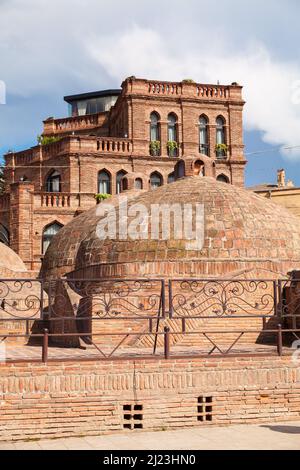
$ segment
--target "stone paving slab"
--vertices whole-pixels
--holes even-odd
[[[112,450],[229,450],[300,450],[300,421],[282,423],[268,423],[252,425],[241,425],[226,427],[193,428],[180,430],[159,432],[137,432],[100,436],[89,436],[77,438],[70,438],[25,442],[21,441],[15,442],[0,442],[0,450]]]

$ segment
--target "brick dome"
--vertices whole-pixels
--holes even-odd
[[[287,210],[249,191],[205,177],[194,176],[181,179],[148,192],[136,192],[129,195],[128,208],[137,203],[142,204],[149,208],[151,204],[200,203],[204,204],[204,243],[202,249],[187,250],[188,239],[175,240],[173,229],[169,240],[141,240],[99,239],[96,232],[97,224],[101,219],[96,208],[88,211],[77,218],[62,229],[52,242],[45,256],[42,272],[46,277],[64,274],[77,278],[175,276],[215,276],[242,273],[251,270],[282,274],[300,267],[300,220]],[[118,196],[110,200],[117,208],[118,215]]]
[[[27,271],[26,267],[21,258],[10,248],[4,244],[0,242],[0,273],[2,277],[10,277],[10,273],[22,273]]]

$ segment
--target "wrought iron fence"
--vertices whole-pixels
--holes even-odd
[[[0,279],[0,343],[11,343],[9,361],[25,360],[46,362],[50,360],[93,360],[117,358],[178,357],[245,355],[262,354],[281,354],[288,353],[284,345],[300,339],[300,280],[292,278],[283,280],[223,279],[72,279],[62,278],[49,281],[41,279]]]

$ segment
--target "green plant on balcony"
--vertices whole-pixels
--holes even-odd
[[[96,193],[98,194],[94,194],[96,195],[94,196],[97,202],[98,203],[99,203],[110,198],[111,196],[110,194],[104,193]]]
[[[228,150],[228,146],[224,143],[220,143],[215,146],[216,153],[218,158],[222,158],[226,157],[226,155]]]
[[[160,150],[161,146],[160,141],[151,141],[150,144],[150,154],[153,156],[159,156],[160,154]]]
[[[176,141],[168,141],[167,143],[168,155],[171,156],[177,156],[178,144]]]
[[[182,82],[185,83],[194,83],[196,82],[192,79],[183,79]]]
[[[43,145],[41,146],[51,144],[57,142],[62,139],[59,137],[51,136],[47,136],[39,135],[38,134],[37,139],[38,144]]]

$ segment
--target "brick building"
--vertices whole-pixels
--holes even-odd
[[[270,200],[275,203],[288,209],[295,215],[299,217],[300,215],[300,188],[295,186],[291,180],[286,181],[285,174],[285,169],[280,169],[282,170],[278,170],[277,177],[277,184],[269,184],[267,183],[254,186],[249,189],[262,196]]]
[[[178,83],[151,81],[129,77],[123,82],[120,90],[111,90],[65,97],[70,109],[70,116],[62,119],[47,118],[44,122],[43,137],[55,137],[60,139],[47,145],[38,145],[27,150],[15,153],[8,153],[5,157],[6,192],[0,199],[1,240],[10,246],[21,258],[29,270],[38,270],[50,240],[55,233],[78,214],[94,206],[96,193],[116,194],[129,182],[139,189],[147,189],[169,183],[174,180],[174,169],[181,171],[180,161],[190,156],[196,157],[198,161],[194,171],[237,186],[243,186],[245,161],[243,153],[242,116],[244,102],[242,98],[242,87],[235,83],[229,86],[217,85],[203,85],[187,80]],[[121,183],[125,175],[129,176]]]

